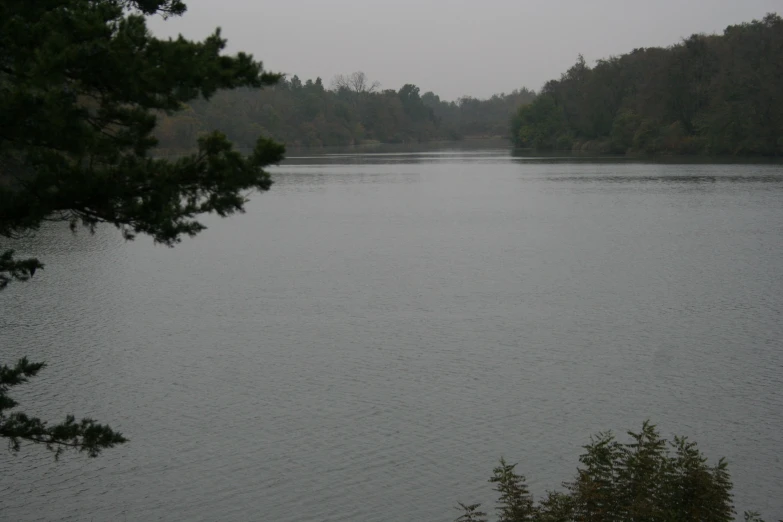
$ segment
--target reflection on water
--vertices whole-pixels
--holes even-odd
[[[756,175],[734,176],[670,176],[552,176],[548,179],[554,182],[574,184],[646,184],[683,185],[706,185],[719,183],[740,184],[778,184],[783,183],[783,175]]]
[[[518,462],[538,495],[569,478],[590,432],[633,428],[649,417],[666,433],[690,434],[711,457],[728,456],[736,488],[738,510],[758,508],[771,520],[783,517],[781,446],[783,399],[783,167],[772,164],[677,164],[519,157],[506,149],[446,150],[393,150],[388,154],[299,154],[275,169],[273,191],[253,199],[246,214],[226,220],[208,219],[209,231],[170,250],[142,239],[127,244],[109,227],[74,238],[66,229],[50,228],[16,247],[43,257],[47,269],[26,285],[13,285],[0,295],[2,352],[6,360],[25,355],[51,362],[45,373],[17,397],[35,413],[56,418],[67,410],[109,421],[131,438],[131,444],[93,460],[67,456],[58,464],[39,450],[0,454],[0,518],[19,520],[451,520],[455,502],[493,501],[486,479],[499,455]]]
[[[420,178],[420,174],[414,171],[406,172],[395,171],[394,169],[379,169],[375,171],[360,169],[354,170],[350,173],[346,172],[344,165],[326,165],[316,166],[308,165],[304,166],[288,167],[284,173],[274,176],[274,186],[277,190],[283,187],[289,188],[294,187],[298,190],[311,191],[324,189],[327,185],[346,184],[381,184],[386,185],[392,183],[414,183]]]

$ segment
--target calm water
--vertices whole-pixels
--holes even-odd
[[[64,229],[51,228],[17,247],[41,256],[48,268],[30,284],[14,285],[0,295],[0,352],[5,363],[25,354],[51,364],[39,379],[15,395],[31,412],[52,418],[68,411],[109,422],[133,442],[94,460],[68,454],[57,464],[42,449],[26,449],[17,456],[0,451],[0,519],[6,520],[437,521],[453,520],[455,502],[493,502],[488,476],[498,456],[519,462],[537,495],[573,476],[580,447],[591,433],[606,429],[622,432],[652,418],[666,435],[690,434],[713,460],[726,455],[735,479],[738,509],[758,508],[770,519],[783,518],[783,167],[774,165],[700,165],[573,162],[512,157],[506,150],[329,156],[294,159],[275,169],[277,183],[270,193],[254,198],[245,216],[210,221],[210,231],[171,250],[140,240],[126,245],[112,228],[73,237]]]

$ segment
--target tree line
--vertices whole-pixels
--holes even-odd
[[[519,106],[531,102],[535,96],[534,92],[525,88],[483,99],[463,97],[455,101],[446,101],[431,92],[422,93],[417,85],[405,84],[399,90],[381,89],[377,82],[371,82],[362,71],[347,75],[337,75],[327,88],[321,78],[302,82],[297,75],[283,79],[273,87],[260,90],[247,88],[222,91],[209,100],[193,100],[175,115],[160,115],[156,135],[160,142],[160,150],[176,152],[189,149],[200,134],[215,129],[221,129],[239,148],[250,147],[259,136],[265,136],[294,147],[350,146],[370,142],[395,143],[419,143],[440,140],[457,140],[467,137],[507,137],[510,118]]]
[[[780,155],[783,150],[783,19],[776,14],[768,14],[764,19],[730,26],[720,35],[695,34],[668,48],[640,48],[626,54],[599,61],[591,68],[582,57],[557,80],[547,82],[533,103],[519,108],[512,120],[511,136],[517,146],[545,150],[570,150],[606,153],[751,155]]]

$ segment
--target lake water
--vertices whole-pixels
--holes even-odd
[[[112,228],[74,236],[55,226],[16,247],[39,256],[48,267],[30,283],[12,285],[0,295],[0,353],[5,363],[24,355],[51,364],[37,379],[14,394],[28,412],[55,419],[67,412],[92,416],[122,431],[132,442],[94,459],[67,453],[58,463],[40,447],[0,453],[0,519],[17,521],[60,520],[110,521],[195,520],[345,521],[454,520],[456,502],[483,502],[491,510],[494,497],[487,479],[500,455],[518,463],[538,496],[573,476],[582,444],[596,431],[636,429],[649,417],[665,435],[684,434],[696,440],[711,460],[726,456],[734,479],[737,509],[759,508],[769,521],[783,517],[783,166],[667,164],[515,157],[506,149],[296,157],[276,168],[273,191],[253,198],[247,213],[227,220],[208,219],[209,231],[170,250],[142,239],[126,244]]]

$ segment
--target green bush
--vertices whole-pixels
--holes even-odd
[[[496,509],[498,522],[701,522],[731,522],[735,515],[730,476],[724,458],[711,466],[694,443],[683,437],[675,437],[673,441],[663,440],[653,424],[645,421],[639,433],[629,432],[630,443],[619,443],[611,432],[601,433],[592,438],[579,459],[581,464],[573,481],[563,483],[564,491],[550,492],[536,504],[527,487],[525,477],[514,472],[516,464],[509,464],[501,459],[490,480],[499,496]],[[459,504],[462,513],[456,522],[487,522],[487,515],[478,504]],[[745,521],[762,522],[757,513],[744,513]]]

